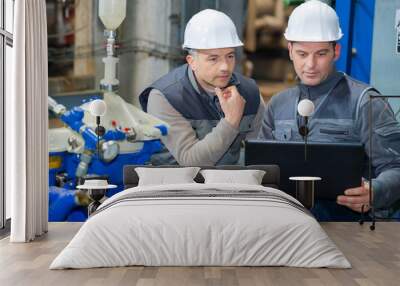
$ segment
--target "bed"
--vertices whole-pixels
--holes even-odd
[[[144,169],[148,172],[150,168],[138,168],[138,166],[124,166],[124,178],[125,190],[106,200],[86,222],[72,240],[50,265],[50,269],[110,267],[137,265],[152,266],[276,266],[350,268],[350,264],[343,254],[330,239],[310,213],[295,199],[279,190],[279,167],[270,165],[241,167],[233,166],[222,166],[217,169],[239,171],[233,181],[249,170],[264,170],[259,184],[229,182],[219,183],[204,179],[205,175],[212,167],[203,168],[194,178],[194,182],[140,185],[138,171]],[[169,165],[165,170],[172,170]],[[151,180],[156,181],[152,174]]]

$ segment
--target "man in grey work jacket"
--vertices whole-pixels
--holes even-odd
[[[161,139],[166,148],[164,152],[153,155],[152,164],[174,164],[198,166],[204,165],[233,164],[238,163],[240,155],[241,143],[245,138],[257,137],[261,124],[264,107],[258,88],[254,81],[239,74],[233,72],[235,65],[235,48],[243,45],[238,36],[232,20],[225,14],[216,10],[206,9],[194,15],[186,25],[183,48],[188,50],[187,63],[170,72],[152,84],[141,93],[139,97],[143,110],[170,124],[169,133]]]
[[[285,141],[303,141],[299,131],[302,119],[297,112],[297,106],[299,101],[306,98],[314,102],[315,110],[309,121],[309,130],[308,140],[320,142],[361,142],[365,147],[365,151],[369,155],[369,124],[368,120],[369,96],[378,94],[377,90],[334,69],[334,62],[340,55],[340,46],[336,43],[342,36],[336,12],[329,6],[319,1],[311,0],[297,7],[291,14],[285,34],[288,44],[289,54],[300,82],[298,85],[273,96],[266,109],[259,138],[264,139],[273,139]],[[400,198],[400,127],[388,103],[381,99],[374,99],[373,105],[374,131],[373,137],[372,160],[373,170],[376,176],[373,182],[373,197],[376,209],[394,207]],[[367,187],[362,186],[343,190],[344,194],[337,197],[337,202],[317,202],[316,216],[323,221],[332,219],[345,220],[359,217],[355,212],[360,212],[363,205],[365,210],[369,210],[369,191]]]

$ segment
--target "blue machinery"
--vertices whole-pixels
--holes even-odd
[[[65,129],[67,136],[60,138],[59,134],[54,134],[57,148],[66,144],[66,148],[61,147],[59,151],[50,152],[49,161],[49,221],[82,221],[86,219],[87,215],[86,209],[89,199],[86,193],[75,189],[77,184],[81,184],[87,178],[99,176],[107,179],[109,183],[117,185],[117,189],[110,189],[107,193],[108,197],[123,189],[123,166],[127,164],[144,164],[149,161],[151,155],[161,149],[160,137],[167,134],[167,124],[149,115],[132,105],[127,103],[116,93],[120,82],[116,77],[117,65],[119,61],[115,51],[116,31],[126,17],[126,0],[99,0],[99,17],[105,26],[106,46],[106,55],[103,59],[104,67],[104,77],[100,82],[100,86],[104,93],[103,100],[94,100],[79,107],[74,107],[69,110],[49,97],[49,109],[53,111],[69,129]],[[100,115],[104,120],[100,127]],[[93,119],[96,119],[96,128]]]
[[[106,176],[109,182],[119,186],[115,189],[110,189],[107,193],[108,197],[123,189],[122,172],[124,164],[144,164],[149,161],[151,155],[161,149],[161,144],[159,140],[151,140],[143,142],[143,147],[136,152],[130,153],[118,154],[119,149],[115,147],[118,141],[129,140],[129,133],[117,129],[111,130],[107,130],[102,136],[98,136],[93,128],[84,124],[83,120],[84,114],[84,110],[79,107],[75,107],[68,111],[61,105],[49,98],[49,105],[54,112],[58,112],[61,120],[75,132],[80,134],[84,140],[84,150],[80,153],[74,153],[66,151],[56,152],[51,152],[49,159],[49,221],[81,221],[86,219],[87,215],[85,206],[88,202],[86,196],[75,189],[77,183],[87,175]],[[167,129],[165,125],[154,126],[159,129],[162,135],[167,134]]]

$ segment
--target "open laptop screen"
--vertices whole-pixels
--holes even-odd
[[[323,199],[336,200],[337,195],[342,194],[346,188],[357,187],[361,185],[361,179],[366,160],[364,149],[361,144],[349,143],[317,143],[313,142],[307,144],[307,160],[305,160],[305,153],[304,142],[292,142],[270,141],[251,140],[246,142],[245,147],[245,165],[272,164],[277,164],[280,168],[280,189],[294,196],[295,192],[295,182],[289,180],[289,177],[296,176],[312,176],[321,177],[322,181],[317,181],[315,187],[315,195],[317,199]]]

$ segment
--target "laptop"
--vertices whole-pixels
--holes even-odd
[[[336,200],[337,196],[342,194],[346,189],[360,186],[364,167],[367,159],[362,144],[350,143],[307,143],[306,158],[305,157],[305,146],[304,142],[292,142],[250,140],[245,143],[245,165],[258,165],[275,164],[280,166],[280,189],[293,196],[295,195],[296,189],[296,185],[294,181],[289,180],[289,177],[302,176],[310,176],[321,177],[322,181],[316,181],[315,186],[315,195],[316,199],[329,200]]]

